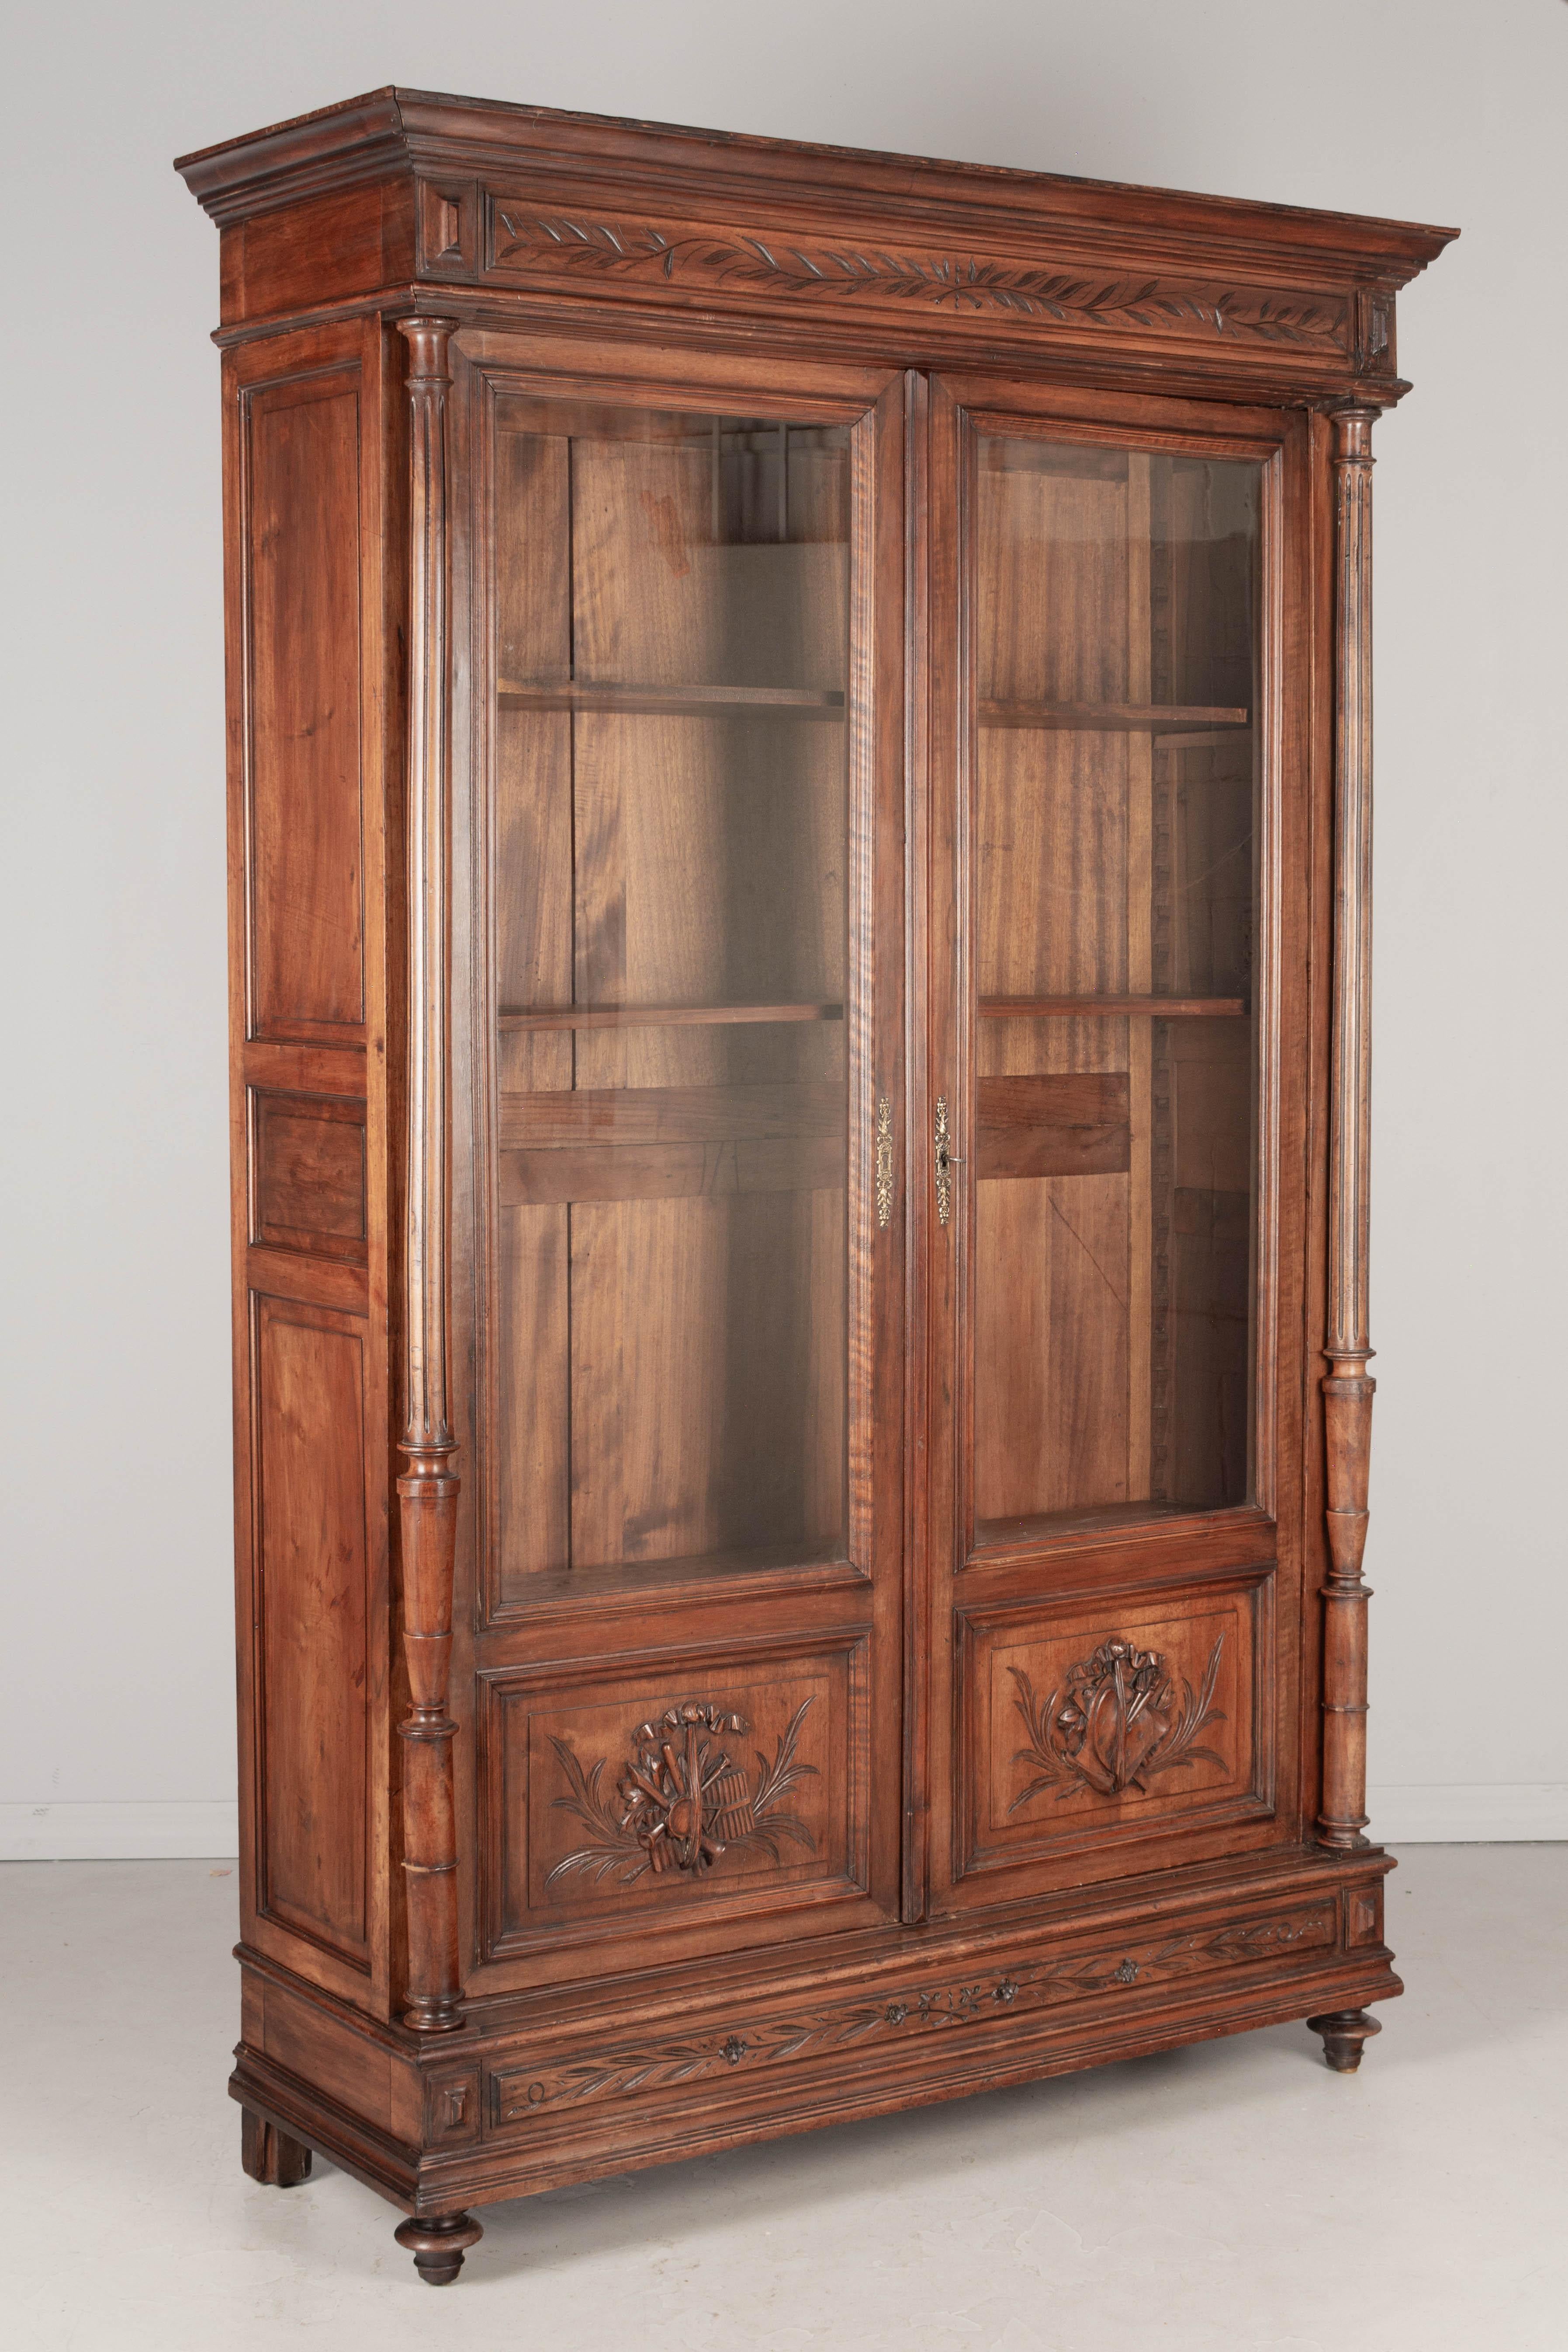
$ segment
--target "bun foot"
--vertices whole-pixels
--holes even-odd
[[[247,2176],[261,2184],[285,2189],[300,2184],[309,2178],[311,2168],[311,2152],[310,2147],[248,2109],[242,2109],[242,2168]]]
[[[431,2285],[444,2285],[455,2282],[462,2267],[465,2251],[479,2241],[483,2229],[471,2214],[459,2212],[445,2216],[411,2218],[399,2225],[395,2233],[396,2242],[413,2253],[419,2277]]]
[[[1363,2009],[1319,2014],[1307,2020],[1308,2028],[1322,2036],[1326,2063],[1334,2071],[1352,2074],[1359,2067],[1365,2041],[1381,2031],[1380,2023]]]

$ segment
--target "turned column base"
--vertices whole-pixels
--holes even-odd
[[[470,2213],[461,2212],[444,2216],[410,2218],[399,2225],[395,2233],[396,2242],[413,2253],[419,2278],[435,2286],[455,2283],[462,2267],[465,2251],[479,2241],[483,2233],[481,2226]]]
[[[1359,2067],[1365,2041],[1381,2032],[1381,2024],[1364,2010],[1349,2010],[1313,2016],[1305,2021],[1309,2030],[1319,2033],[1323,2039],[1325,2062],[1331,2069],[1342,2074],[1353,2074]]]
[[[288,2189],[304,2182],[310,2174],[312,2158],[310,2147],[248,2109],[242,2109],[241,2159],[244,2172],[259,2184]]]

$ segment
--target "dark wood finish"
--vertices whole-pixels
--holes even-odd
[[[436,2286],[455,2283],[462,2268],[465,2252],[483,2237],[482,2226],[468,2212],[406,2220],[394,2232],[397,2243],[413,2254],[417,2274],[424,2283]]]
[[[1334,2071],[1347,2074],[1358,2071],[1366,2041],[1383,2030],[1380,2023],[1364,2010],[1351,2009],[1313,2016],[1306,2020],[1309,2029],[1322,2035],[1325,2062]]]
[[[454,2281],[486,2201],[1294,2018],[1351,2072],[1394,1977],[1364,1808],[1371,423],[1397,398],[1394,299],[1450,233],[1394,223],[383,90],[182,161],[222,234],[242,1889],[241,2160],[258,2181],[300,2181],[315,2147],[397,2204],[420,2277]]]

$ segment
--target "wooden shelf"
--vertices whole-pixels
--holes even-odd
[[[500,1031],[552,1031],[766,1023],[807,1023],[842,1020],[842,1003],[751,1003],[703,1006],[586,1006],[502,1008],[496,1016]]]
[[[1245,1017],[1249,1008],[1245,998],[1097,994],[1023,998],[982,998],[979,1003],[980,1016],[990,1019],[1076,1016],[1140,1015],[1165,1019],[1226,1018]]]
[[[978,707],[979,724],[984,728],[1172,733],[1190,730],[1244,730],[1251,724],[1248,710],[1231,707],[1197,707],[1136,704],[1069,704],[983,700]]]
[[[498,698],[504,706],[539,710],[699,717],[784,716],[815,720],[842,720],[846,715],[845,696],[840,690],[697,685],[535,684],[501,679],[496,688]],[[1235,707],[1044,703],[984,700],[978,705],[979,725],[990,729],[1170,733],[1247,730],[1251,722],[1247,709]]]
[[[837,690],[710,685],[679,686],[530,684],[502,680],[497,686],[498,698],[504,706],[544,711],[578,711],[625,715],[649,714],[692,717],[780,716],[816,720],[842,720],[846,716],[845,694]]]

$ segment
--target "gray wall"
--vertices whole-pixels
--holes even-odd
[[[174,154],[385,82],[1459,224],[1464,238],[1401,302],[1400,362],[1417,390],[1378,435],[1378,917],[1373,1333],[1380,1348],[1372,1543],[1375,1826],[1388,1836],[1568,1836],[1568,1713],[1552,1695],[1567,1629],[1559,1446],[1563,1443],[1563,900],[1568,853],[1562,709],[1568,677],[1565,253],[1567,8],[1551,0],[801,0],[772,9],[705,0],[539,11],[482,0],[447,11],[408,0],[256,0],[248,6],[89,4],[22,17],[7,50],[5,383],[4,1013],[5,1695],[0,1716],[0,1851],[67,1853],[226,1853],[233,1835],[218,437],[216,234],[168,167]]]

